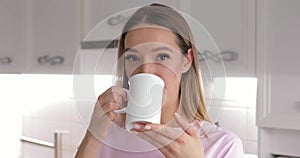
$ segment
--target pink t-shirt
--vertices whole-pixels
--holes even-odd
[[[115,125],[112,125],[110,129],[107,139],[103,142],[99,149],[98,158],[164,158],[165,156],[156,148],[152,145],[133,134],[126,131],[122,129]],[[191,124],[198,132],[204,148],[206,158],[239,158],[243,156],[243,146],[241,141],[239,137],[227,130],[222,129],[211,123],[204,121],[195,120]],[[199,124],[202,129],[199,129]],[[206,135],[203,135],[203,130]]]

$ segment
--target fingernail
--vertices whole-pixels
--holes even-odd
[[[180,118],[182,117],[177,113],[175,111],[175,117]]]
[[[148,125],[147,125],[143,128],[146,130],[151,130],[152,127]]]
[[[136,124],[132,127],[135,129],[141,129],[141,126]]]

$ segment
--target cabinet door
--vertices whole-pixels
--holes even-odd
[[[257,31],[258,39],[257,44],[258,51],[257,53],[258,71],[260,87],[258,96],[259,100],[258,107],[258,124],[262,127],[268,127],[300,130],[299,118],[300,112],[300,62],[299,63],[300,56],[299,49],[300,51],[300,30],[299,32],[300,24],[300,1],[296,0],[265,0],[258,3],[258,33]]]
[[[156,2],[157,3],[162,3],[176,8],[177,4],[177,0],[160,0],[156,1],[150,0],[134,0],[126,1],[112,0],[108,1],[102,0],[83,0],[83,36],[86,38],[85,41],[94,41],[111,40],[116,38],[121,34],[121,30],[127,19],[133,12],[138,7]],[[94,28],[94,30],[90,29]]]
[[[80,0],[26,0],[26,27],[27,65],[27,73],[72,73],[72,69],[75,56],[80,44],[81,21]]]
[[[219,49],[219,51],[210,50],[204,46],[206,41],[202,39],[203,34],[195,32],[194,34],[196,42],[199,43],[199,47],[198,47],[205,57],[207,62],[211,62],[210,65],[223,64],[218,62],[218,58],[223,57],[226,75],[229,76],[254,76],[255,66],[255,29],[255,1],[251,0],[228,0],[224,1],[212,0],[200,0],[194,1],[190,0],[188,5],[190,9],[190,15],[207,29],[212,38]],[[213,69],[210,71],[219,71]],[[223,54],[220,57],[219,53]],[[223,74],[216,74],[217,76]]]
[[[20,60],[21,59],[20,54],[21,56],[20,45],[20,0],[1,0],[0,3],[0,73],[17,73],[21,72],[21,68],[20,70],[22,64]]]
[[[300,123],[299,125],[300,119],[300,70],[299,72],[300,64],[300,52],[299,54],[300,47],[299,43],[300,39],[300,17],[300,0],[262,0],[258,1],[257,10],[257,58],[258,90],[257,121],[259,128],[259,157],[271,158],[271,153],[278,155],[287,155],[285,157],[300,157],[300,152],[299,148],[300,142]]]

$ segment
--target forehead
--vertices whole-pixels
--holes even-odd
[[[165,45],[179,50],[179,47],[177,43],[177,38],[175,34],[171,31],[167,29],[159,27],[141,27],[130,30],[125,37],[125,48],[131,48],[148,43],[155,43]]]

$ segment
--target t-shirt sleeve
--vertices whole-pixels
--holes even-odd
[[[225,149],[225,151],[223,157],[224,158],[242,158],[244,154],[243,147],[243,145],[241,139],[237,137],[236,137],[232,139],[227,143],[227,144],[224,149]]]

